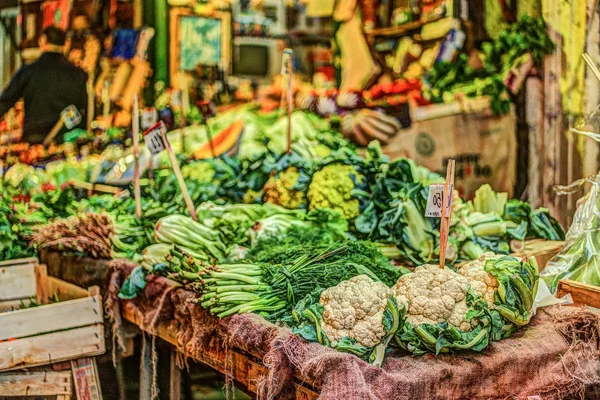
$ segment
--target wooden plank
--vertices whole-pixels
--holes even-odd
[[[181,373],[180,369],[177,364],[177,351],[172,350],[170,356],[170,393],[169,400],[180,400],[181,396]]]
[[[46,265],[35,265],[34,269],[36,280],[36,302],[39,304],[47,304],[49,300],[48,285],[48,278],[47,269]]]
[[[36,297],[36,279],[34,269],[34,264],[23,264],[23,265],[4,267],[0,268],[0,301],[7,300],[13,300],[32,297]]]
[[[60,301],[64,301],[83,298],[88,296],[89,292],[86,290],[78,286],[54,277],[48,275],[48,291],[51,296],[53,296],[56,294]]]
[[[101,297],[97,296],[68,301],[0,314],[0,341],[12,338],[21,338],[96,324],[103,322],[102,303]]]
[[[558,284],[557,293],[557,297],[561,297],[570,293],[575,304],[588,306],[600,309],[600,286],[591,285],[570,280],[560,280]]]
[[[152,343],[150,335],[143,334],[142,345],[140,361],[139,396],[139,400],[152,400],[152,382],[153,370],[151,352],[152,354]]]
[[[37,258],[33,257],[29,258],[25,258],[10,260],[0,261],[0,267],[17,266],[17,265],[28,264],[32,264],[37,265],[39,262]]]
[[[39,371],[41,372],[25,372],[0,374],[0,395],[5,396],[47,396],[66,395],[70,396],[72,393],[72,376],[70,372]]]
[[[256,393],[257,389],[256,385],[262,377],[266,376],[268,372],[267,368],[253,360],[247,355],[242,353],[236,349],[230,349],[228,355],[233,364],[233,369],[226,370],[225,365],[231,365],[225,362],[225,350],[215,347],[200,355],[192,357],[195,361],[200,362],[224,374],[232,375],[235,380],[244,386],[251,392]],[[159,324],[158,329],[158,336],[165,341],[177,347],[178,346],[176,334],[170,326],[165,324]],[[141,323],[141,318],[136,314],[134,306],[125,301],[122,305],[122,310],[123,318],[139,326]],[[295,398],[305,400],[315,400],[319,397],[318,393],[308,388],[297,383],[294,383],[297,392]],[[141,400],[146,399],[140,396]],[[147,338],[147,343],[151,340]],[[297,381],[301,381],[297,376]]]
[[[88,356],[103,354],[105,350],[103,324],[96,325],[43,335],[0,343],[0,371],[51,364],[55,362]]]

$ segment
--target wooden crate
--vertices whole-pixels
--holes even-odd
[[[578,282],[570,280],[560,280],[557,289],[557,297],[559,298],[568,294],[571,294],[574,303],[578,305],[584,305],[600,309],[600,287],[598,286]]]
[[[102,300],[97,287],[92,288],[88,291],[46,275],[45,265],[36,265],[32,262],[11,264],[0,267],[0,297],[5,307],[8,302],[12,302],[11,308],[19,304],[15,302],[35,297],[37,302],[45,305],[0,313],[0,372],[51,364],[62,361],[98,355],[105,353]],[[52,304],[45,304],[55,293],[60,302]]]

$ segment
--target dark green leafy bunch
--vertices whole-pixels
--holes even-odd
[[[461,93],[468,97],[490,96],[492,112],[496,114],[504,114],[509,111],[511,103],[510,96],[504,82],[504,75],[506,68],[511,68],[518,58],[530,52],[535,63],[539,64],[542,60],[543,56],[553,51],[555,46],[547,33],[546,24],[542,18],[535,19],[525,15],[507,29],[501,32],[496,40],[482,44],[483,60],[483,68],[476,69],[472,67],[466,54],[460,54],[453,63],[444,62],[435,64],[426,77],[427,88],[424,92],[424,97],[435,103],[452,101],[455,94]]]
[[[336,242],[332,245],[314,244],[302,244],[274,247],[271,252],[250,253],[242,263],[218,265],[216,271],[211,271],[203,277],[204,293],[199,300],[203,306],[221,318],[236,313],[257,312],[272,320],[278,320],[291,311],[295,304],[318,288],[327,288],[358,275],[366,275],[375,280],[380,280],[387,284],[392,284],[402,273],[390,264],[386,257],[379,253],[375,245],[367,242]]]
[[[520,56],[526,53],[531,53],[533,60],[539,65],[545,55],[553,51],[556,47],[548,35],[545,21],[541,18],[534,18],[524,13],[515,23],[510,25],[508,29],[502,31],[494,41],[482,44],[482,49],[486,57],[485,62],[486,69],[490,72],[498,72],[502,70],[503,66],[510,65]]]

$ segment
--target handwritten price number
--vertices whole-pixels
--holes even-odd
[[[147,146],[151,153],[155,155],[165,150],[165,146],[162,137],[163,132],[166,132],[166,127],[162,121],[148,129],[144,134],[144,138]]]
[[[442,215],[443,202],[444,184],[432,184],[429,189],[429,193],[426,207],[425,216],[428,217],[440,218]],[[447,200],[447,208],[446,217],[450,217],[450,211],[452,202],[452,198],[451,194]],[[450,194],[453,192],[453,185],[450,185],[449,190]]]

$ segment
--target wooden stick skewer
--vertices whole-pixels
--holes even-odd
[[[174,153],[166,136],[166,129],[161,132],[161,137],[164,145],[168,153],[172,168],[174,172],[179,185],[181,190],[186,204],[192,218],[196,221],[198,220],[193,203],[188,191],[180,169],[179,164]]]
[[[139,108],[137,94],[134,94],[132,101],[133,110],[132,123],[132,132],[134,151],[134,191],[136,214],[137,218],[141,220],[142,214],[141,202],[140,179],[140,171],[139,158],[140,154],[139,143]]]
[[[444,191],[442,205],[442,211],[440,233],[440,268],[445,269],[445,260],[446,256],[448,239],[452,208],[451,205],[451,201],[454,184],[455,166],[455,160],[449,160],[448,162],[446,179],[444,187]]]
[[[292,122],[293,100],[293,66],[292,57],[289,57],[289,72],[287,90],[287,116],[288,120],[287,129],[287,154],[291,154],[292,132]]]

